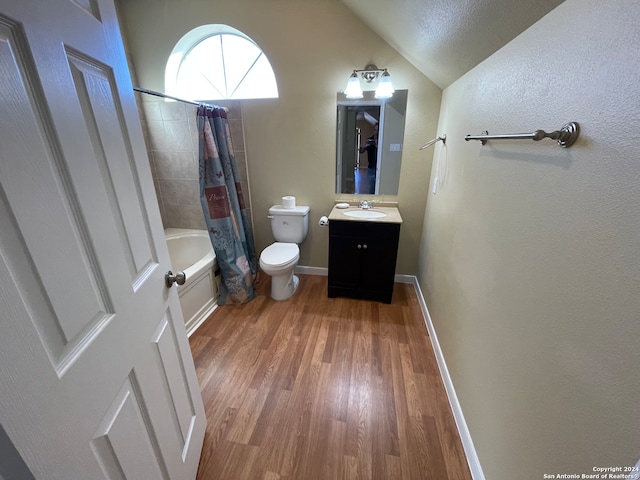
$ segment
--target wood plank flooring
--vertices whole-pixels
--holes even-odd
[[[190,342],[204,401],[208,424],[197,479],[202,480],[277,480],[406,479],[463,480],[471,477],[413,286],[396,283],[392,304],[340,298],[327,299],[327,277],[300,275],[300,290],[289,300],[277,302],[269,297],[269,278],[258,284],[260,296],[244,306],[220,306],[191,337]]]

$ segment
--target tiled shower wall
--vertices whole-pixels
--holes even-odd
[[[199,196],[198,161],[198,137],[196,125],[196,106],[179,102],[167,102],[159,98],[137,93],[140,114],[164,228],[183,228],[206,229]],[[250,193],[247,175],[241,107],[241,102],[227,101],[215,104],[229,108],[228,116],[235,156],[238,168],[242,190],[245,196],[245,202],[250,212]]]

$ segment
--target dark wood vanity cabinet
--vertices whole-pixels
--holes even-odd
[[[351,221],[329,220],[329,257],[328,280],[328,297],[333,298],[340,296],[376,300],[386,303],[391,303],[393,288],[400,228],[400,224],[393,223]]]

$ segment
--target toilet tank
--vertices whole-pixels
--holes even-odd
[[[269,210],[269,214],[274,241],[301,244],[304,240],[308,232],[309,206],[297,206],[293,208],[285,208],[281,205],[274,205]]]

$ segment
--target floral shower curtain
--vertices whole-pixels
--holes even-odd
[[[226,111],[222,108],[199,106],[197,110],[197,119],[199,142],[199,159],[200,197],[206,223],[221,273],[218,303],[220,305],[244,303],[256,297],[255,280],[258,267],[251,224],[242,193],[234,154]]]

